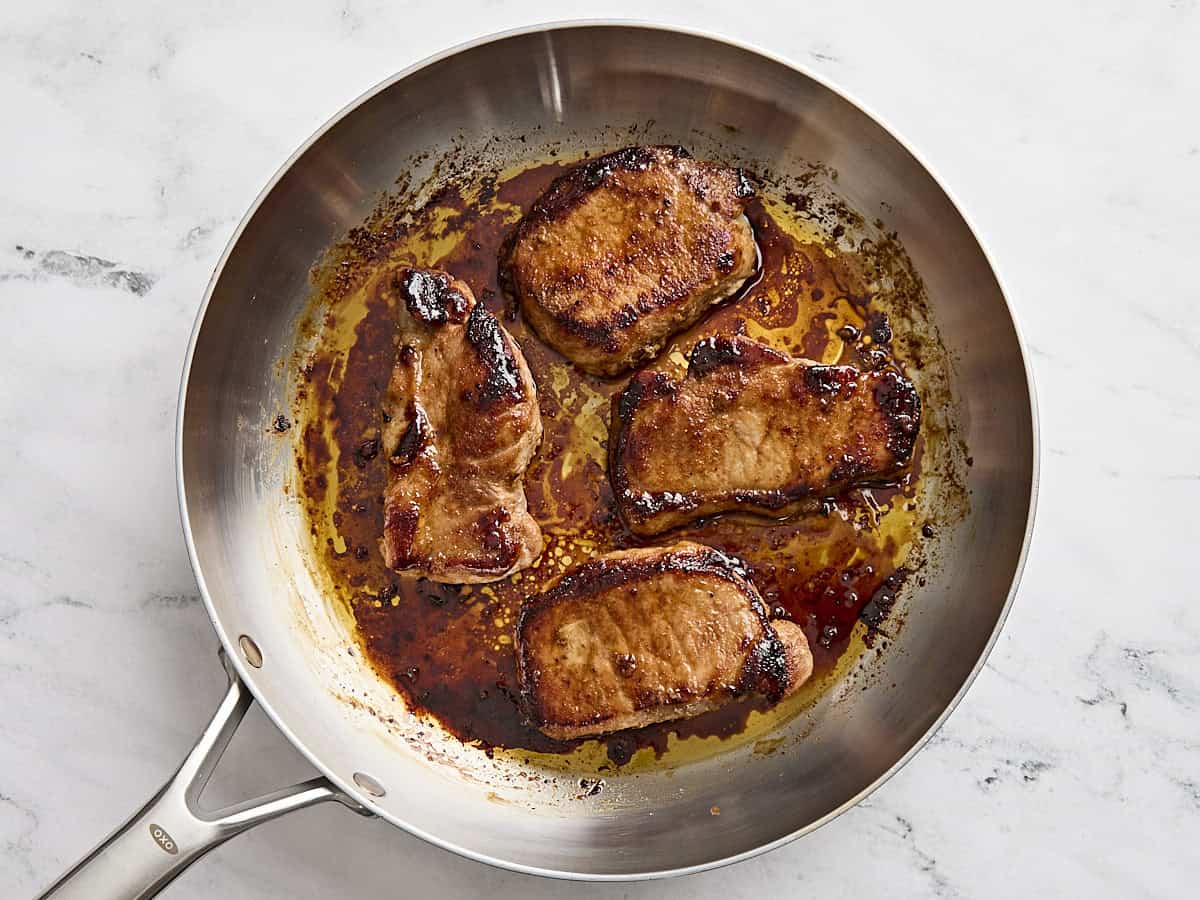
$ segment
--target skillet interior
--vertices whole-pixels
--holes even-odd
[[[526,32],[447,55],[379,89],[333,123],[293,160],[248,218],[219,271],[194,341],[181,423],[181,491],[201,587],[222,639],[235,655],[239,634],[253,635],[265,655],[262,669],[242,669],[256,695],[283,730],[325,772],[390,821],[466,854],[519,869],[594,877],[629,877],[705,866],[753,852],[813,826],[878,782],[915,747],[966,685],[1002,619],[1023,552],[1035,475],[1032,399],[1020,345],[995,275],[963,219],[923,167],[876,123],[828,88],[780,63],[708,38],[632,26],[588,26]],[[495,136],[537,133],[575,147],[614,146],[613,123],[638,123],[640,140],[689,143],[699,153],[746,158],[776,170],[814,159],[837,170],[836,191],[859,211],[878,212],[897,232],[926,285],[929,307],[956,366],[951,385],[968,454],[970,511],[941,541],[942,565],[931,568],[897,640],[867,679],[849,680],[784,729],[803,738],[764,756],[747,746],[672,770],[652,769],[611,780],[603,794],[586,798],[575,779],[537,773],[459,746],[408,716],[394,696],[347,647],[345,625],[325,602],[308,564],[302,518],[284,487],[293,467],[289,444],[269,433],[270,420],[287,408],[288,360],[311,289],[309,270],[331,243],[361,222],[405,169],[418,182],[451,143],[479,149]],[[354,772],[366,772],[388,790],[383,798],[366,797],[352,782]]]

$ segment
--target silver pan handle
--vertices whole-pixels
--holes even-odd
[[[294,810],[333,799],[366,816],[371,814],[322,776],[215,811],[201,810],[198,799],[253,699],[222,650],[221,659],[229,678],[229,688],[207,727],[174,776],[140,810],[40,896],[59,900],[134,900],[152,897],[201,856],[244,830]]]

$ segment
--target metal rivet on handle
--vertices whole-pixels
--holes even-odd
[[[375,797],[381,797],[385,795],[386,791],[380,783],[370,776],[360,772],[355,772],[352,777],[354,782],[364,791],[368,794]]]
[[[238,642],[243,655],[247,663],[256,668],[261,668],[263,661],[263,657],[261,651],[253,639],[243,633],[240,637]]]

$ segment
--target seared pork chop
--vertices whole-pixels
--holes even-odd
[[[507,289],[519,301],[526,320],[549,343],[585,371],[611,377],[657,354],[670,336],[697,321],[708,308],[734,294],[757,268],[757,248],[744,208],[754,188],[740,170],[692,158],[680,147],[630,147],[580,164],[556,180],[519,223],[501,255],[501,273]]]
[[[682,542],[671,547],[634,549],[610,553],[571,570],[545,592],[524,602],[517,626],[518,673],[526,712],[532,724],[554,739],[573,739],[698,715],[748,693],[759,693],[776,702],[797,689],[812,673],[812,657],[802,629],[788,621],[768,622],[767,607],[737,560],[705,545]]]
[[[794,514],[848,487],[892,478],[910,460],[919,427],[920,402],[912,383],[894,370],[862,371],[850,366],[826,366],[791,357],[742,336],[707,338],[694,346],[685,378],[678,383],[661,372],[639,371],[613,403],[609,469],[619,514],[633,533],[654,535],[699,517],[734,510],[777,516]]]
[[[367,289],[381,293],[396,312],[398,354],[385,395],[382,443],[389,467],[384,502],[384,531],[380,546],[387,565],[394,570],[449,583],[473,583],[497,580],[528,565],[542,552],[542,531],[528,512],[522,477],[541,440],[542,427],[534,383],[519,347],[464,283],[436,270],[400,266],[381,273]]]

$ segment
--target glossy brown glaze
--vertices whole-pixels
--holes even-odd
[[[762,599],[739,560],[704,545],[682,542],[665,547],[645,547],[614,551],[573,568],[547,590],[524,601],[516,628],[518,674],[528,719],[552,737],[577,737],[601,734],[694,716],[717,708],[747,693],[757,693],[776,703],[800,687],[811,674],[811,656],[804,634],[791,623],[772,623]]]
[[[491,582],[524,568],[540,554],[544,542],[537,521],[528,513],[522,478],[541,440],[542,428],[532,377],[519,349],[490,311],[476,301],[469,287],[440,270],[401,265],[384,267],[363,290],[387,304],[396,318],[396,359],[383,400],[381,435],[365,439],[356,452],[364,462],[372,462],[381,451],[389,470],[381,548],[386,565],[402,574],[451,584]]]
[[[644,543],[621,526],[605,470],[609,405],[627,379],[608,380],[580,372],[534,334],[498,288],[496,258],[512,227],[564,168],[556,163],[449,184],[419,210],[378,217],[350,238],[321,274],[317,351],[303,361],[296,422],[303,426],[298,452],[304,501],[332,588],[345,600],[357,624],[359,641],[372,665],[416,708],[432,714],[459,738],[482,745],[561,754],[577,744],[553,740],[522,721],[512,637],[521,603],[574,565],[612,550]],[[401,578],[387,569],[378,551],[388,459],[369,443],[382,432],[382,399],[396,354],[393,311],[361,289],[368,274],[389,261],[438,266],[463,281],[519,342],[537,384],[545,438],[524,479],[529,508],[545,532],[546,549],[530,569],[490,585],[455,586]],[[743,559],[773,618],[791,619],[803,628],[813,652],[815,685],[853,645],[850,634],[864,613],[872,620],[868,636],[890,627],[884,615],[905,574],[899,571],[923,525],[915,511],[921,459],[920,439],[910,473],[898,484],[852,492],[824,505],[823,513],[781,523],[751,523],[728,517],[695,523],[670,536],[706,543]],[[788,206],[765,191],[746,208],[758,239],[762,271],[754,285],[678,337],[651,366],[679,376],[686,362],[679,352],[716,333],[745,333],[793,356],[865,366],[891,360],[893,345],[866,339],[887,320],[856,274],[864,265],[806,224],[811,211]],[[695,718],[606,737],[609,758],[619,765],[644,746],[662,754],[670,736],[735,736],[765,700],[750,698]],[[853,338],[838,335],[843,326],[854,329]],[[901,361],[912,365],[915,349]]]
[[[516,226],[502,253],[501,271],[504,287],[520,304],[525,319],[539,335],[588,373],[615,376],[656,355],[670,336],[697,321],[712,306],[734,295],[755,270],[757,256],[751,229],[743,213],[754,189],[742,171],[721,164],[692,158],[682,147],[634,146],[580,163],[555,181]]]
[[[793,358],[740,334],[720,334],[699,341],[690,351],[686,376],[675,381],[661,371],[636,373],[614,401],[610,433],[609,472],[622,519],[637,535],[658,535],[686,522],[724,512],[741,511],[779,517],[813,509],[816,499],[836,496],[851,487],[893,480],[911,457],[919,428],[920,402],[912,383],[893,368],[867,371],[851,366],[825,366]]]

